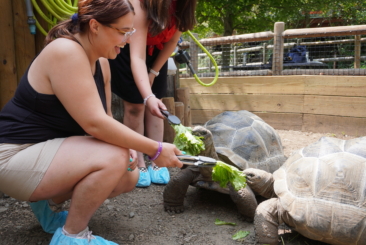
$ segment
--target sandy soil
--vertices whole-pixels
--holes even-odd
[[[203,244],[207,245],[256,244],[253,224],[244,221],[237,211],[236,207],[229,196],[215,192],[189,187],[185,201],[185,213],[171,215],[163,210],[163,194],[164,186],[153,185],[147,188],[138,188],[127,194],[106,201],[97,211],[89,225],[93,233],[120,244],[142,245],[147,244],[167,245],[176,244]],[[0,245],[27,244],[44,245],[49,244],[52,235],[44,233],[26,202],[20,202],[12,198],[0,198]],[[354,137],[344,135],[324,134],[305,132],[277,130],[281,138],[285,155],[289,156],[293,151],[304,147],[316,141],[323,136],[329,136],[344,139],[350,139]],[[279,231],[281,235],[279,244],[286,245],[316,245],[325,244],[307,239],[285,226],[281,226]],[[239,230],[250,232],[248,236],[242,241],[233,241],[232,236]],[[215,225],[215,219],[236,223],[236,226],[225,225],[221,226]],[[175,175],[180,169],[170,169],[171,175]]]

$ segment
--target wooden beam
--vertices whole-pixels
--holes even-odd
[[[216,83],[212,86],[207,87],[203,86],[196,82],[195,78],[180,78],[181,87],[188,87],[192,95],[193,94],[261,94],[304,94],[305,86],[305,77],[299,76],[294,79],[293,77],[279,76],[274,76],[272,77],[266,77],[265,79],[262,77],[220,77]],[[200,80],[205,83],[208,83],[212,81],[212,78],[201,78]]]
[[[349,97],[339,96],[323,96],[309,95],[305,95],[304,100],[304,108],[303,112],[308,114],[329,115],[349,117],[366,117],[366,97],[353,97],[347,96]]]
[[[254,95],[218,94],[191,94],[190,99],[191,108],[202,110],[215,110],[215,109],[232,111],[241,110],[255,111],[270,112],[279,112],[283,113],[286,112],[299,113],[303,113],[304,97],[303,95],[264,95],[260,94],[258,95]]]
[[[0,78],[0,110],[12,97],[17,87],[16,60],[15,54],[14,35],[14,26],[13,19],[12,0],[2,0],[0,3],[0,8],[2,13],[0,15],[0,34],[1,32],[0,39]]]
[[[16,63],[18,79],[17,78],[18,84],[21,77],[27,69],[31,62],[35,56],[36,52],[35,51],[35,36],[30,33],[29,26],[27,22],[28,19],[27,14],[25,1],[12,1],[14,26],[15,47]]]
[[[304,94],[311,95],[320,95],[343,96],[361,96],[366,97],[366,82],[365,77],[359,76],[301,76],[305,82],[305,89]],[[287,77],[287,79],[291,79],[298,80],[292,77]]]
[[[356,25],[354,26],[338,26],[334,27],[314,28],[290,29],[284,31],[283,33],[283,37],[286,38],[300,38],[317,37],[328,36],[326,37],[333,36],[340,36],[361,35],[365,35],[366,33],[366,25]]]

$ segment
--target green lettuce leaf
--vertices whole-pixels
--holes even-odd
[[[246,187],[246,177],[244,173],[235,167],[227,164],[219,160],[213,168],[212,175],[212,180],[220,182],[220,186],[222,187],[226,187],[229,181],[236,191]]]
[[[235,240],[242,239],[249,235],[251,233],[248,231],[239,231],[231,237],[233,238],[231,239]]]
[[[215,222],[216,225],[231,225],[236,226],[236,223],[234,223],[222,221],[218,219],[216,219]]]
[[[172,125],[175,131],[175,136],[173,144],[181,151],[185,151],[187,155],[195,156],[199,154],[201,151],[205,150],[204,142],[200,139],[204,137],[202,137],[196,136],[192,134],[192,129],[188,127],[186,127],[181,124],[177,125]]]

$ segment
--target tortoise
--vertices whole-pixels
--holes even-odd
[[[215,117],[206,123],[205,127],[201,126],[196,126],[191,133],[202,137],[205,144],[205,151],[201,152],[200,155],[211,157],[232,165],[242,170],[248,167],[256,167],[267,170],[272,172],[280,167],[281,164],[285,162],[286,158],[283,153],[281,142],[279,137],[275,130],[257,116],[247,111],[240,111],[236,112],[225,112]],[[256,197],[249,187],[244,188],[236,192],[233,187],[229,185],[225,188],[220,187],[219,183],[212,181],[212,167],[194,167],[190,166],[183,169],[171,179],[165,188],[163,195],[165,211],[179,213],[184,212],[184,198],[189,185],[206,189],[217,191],[229,195],[236,205],[240,214],[241,212],[248,221],[253,221],[257,202]]]
[[[278,244],[278,226],[283,223],[304,236],[311,239],[331,244],[344,245],[357,245],[366,244],[366,136],[349,140],[345,140],[329,137],[322,137],[316,142],[295,152],[279,169],[272,174],[261,170],[249,168],[243,171],[247,176],[247,182],[253,191],[269,199],[259,204],[255,214],[254,222],[256,234],[259,244]]]

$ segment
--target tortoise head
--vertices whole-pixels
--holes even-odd
[[[248,168],[243,171],[243,172],[246,176],[248,185],[255,193],[267,198],[273,197],[275,195],[273,186],[274,180],[272,174],[267,172],[263,170],[252,168]]]

